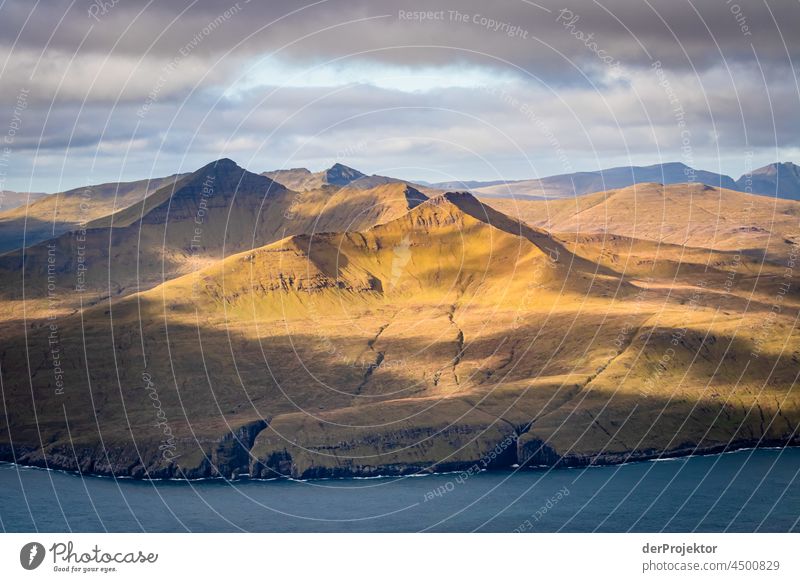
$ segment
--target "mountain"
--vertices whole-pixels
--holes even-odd
[[[501,211],[467,193],[449,193],[426,200],[400,185],[382,186],[403,189],[403,201],[379,224],[330,232],[289,233],[263,245],[223,257],[148,289],[56,318],[58,374],[54,373],[52,325],[18,328],[4,342],[0,357],[6,412],[0,419],[0,459],[92,473],[139,477],[284,476],[299,478],[407,474],[420,472],[606,463],[765,444],[799,444],[800,396],[795,386],[800,334],[793,322],[800,294],[781,285],[786,263],[732,250],[689,249],[689,273],[674,268],[683,246],[602,232],[555,234]],[[206,173],[231,173],[218,182],[265,184],[224,159],[178,187],[192,190]],[[650,185],[646,197],[676,213],[703,190],[675,198]],[[594,201],[618,213],[634,199],[630,192],[616,192]],[[177,193],[154,199],[144,217],[173,200],[179,210],[198,196]],[[295,211],[302,216],[327,195],[360,190],[325,186]],[[264,200],[295,199],[297,193],[278,189]],[[712,192],[724,209],[731,193]],[[718,216],[704,212],[706,233]],[[786,213],[793,216],[800,204],[787,202]],[[369,209],[370,198],[363,198],[359,213]],[[772,308],[780,292],[781,310]]]
[[[478,181],[474,180],[460,181],[450,181],[434,183],[430,183],[422,181],[417,181],[421,184],[427,186],[445,190],[470,190],[485,187],[514,183],[514,181],[497,180],[493,181]]]
[[[428,196],[442,194],[441,189],[431,187],[427,185],[381,175],[366,175],[356,170],[338,163],[328,169],[314,173],[305,168],[298,168],[287,170],[278,170],[261,173],[265,176],[292,190],[299,192],[305,192],[311,190],[318,190],[327,186],[348,187],[352,189],[368,190],[390,184],[404,184],[409,187]]]
[[[366,176],[366,175],[352,168],[336,163],[330,168],[324,171],[324,175],[325,183],[335,185],[343,186],[355,181]]]
[[[108,183],[78,188],[42,197],[29,204],[20,206],[0,213],[0,253],[26,245],[31,245],[77,228],[81,225],[129,206],[140,201],[148,195],[181,179],[185,175],[173,175],[167,177],[117,183]]]
[[[591,193],[619,189],[638,184],[653,183],[665,184],[696,183],[724,189],[757,194],[791,200],[800,200],[800,167],[790,162],[771,164],[744,175],[735,181],[729,176],[692,168],[682,163],[674,162],[641,167],[637,166],[616,167],[594,172],[579,172],[545,177],[540,179],[509,181],[456,181],[426,184],[432,188],[443,189],[467,189],[475,194],[488,198],[549,199],[570,198]]]
[[[540,244],[555,244],[544,234],[484,210],[479,203],[464,196],[452,195],[421,203],[397,219],[361,232],[290,236],[267,246],[226,258],[202,270],[114,303],[113,320],[105,304],[58,321],[62,353],[75,354],[81,337],[90,338],[88,368],[80,365],[82,358],[64,357],[64,377],[70,377],[68,405],[72,432],[83,436],[78,444],[84,468],[101,473],[108,464],[86,410],[95,410],[101,425],[111,430],[104,438],[114,470],[138,475],[145,469],[165,476],[171,468],[157,452],[162,435],[152,429],[152,406],[145,401],[136,351],[143,347],[135,338],[142,325],[148,378],[157,384],[158,396],[178,442],[185,472],[199,474],[210,469],[197,449],[183,450],[193,442],[186,430],[195,430],[219,464],[229,465],[242,459],[225,455],[225,428],[215,419],[214,406],[233,416],[234,431],[252,438],[264,427],[261,416],[290,418],[296,407],[339,410],[360,401],[379,402],[409,392],[411,404],[421,397],[458,391],[460,372],[454,362],[441,366],[464,348],[458,313],[462,298],[485,297],[492,287],[506,287],[517,262],[535,275],[529,282],[543,285],[554,295],[560,292],[567,265],[550,268],[548,253]],[[46,357],[41,372],[33,372],[36,394],[43,399],[37,413],[50,444],[25,456],[55,463],[65,443],[46,426],[57,427],[55,409],[61,406],[50,386]],[[381,345],[369,339],[378,333],[395,347],[390,357],[407,358],[422,381],[418,387],[398,387],[393,379],[397,371],[390,362],[368,375],[363,366],[379,357]],[[5,352],[2,369],[4,380],[24,365],[24,358]],[[221,344],[228,324],[240,363],[232,364]],[[12,414],[13,427],[26,427],[31,409],[20,402]],[[89,380],[103,392],[94,395],[101,404],[84,408],[90,393],[76,389]],[[124,426],[131,426],[144,457],[140,466],[126,436]],[[124,402],[107,387],[116,368],[121,372]],[[211,399],[201,382],[204,369],[221,383]],[[167,385],[170,350],[181,350],[175,359],[176,388]],[[418,352],[417,338],[420,333],[439,339],[426,351]],[[452,253],[465,259],[463,277],[444,258]],[[14,403],[25,393],[10,379],[6,397]],[[575,291],[585,292],[590,279],[573,272]],[[201,333],[207,354],[201,358],[191,334]],[[49,334],[47,327],[33,331],[32,347]],[[252,405],[242,405],[242,391],[254,389]],[[491,284],[475,276],[488,268],[492,274]],[[20,428],[13,442],[25,444],[25,428]],[[235,367],[239,369],[241,382],[230,382]],[[266,353],[255,356],[260,336]],[[530,280],[517,277],[516,288],[523,288]],[[336,390],[325,390],[323,382],[335,382]],[[185,417],[176,408],[184,397]],[[114,360],[128,363],[120,369],[113,365]],[[375,331],[390,322],[392,329]],[[292,352],[295,340],[300,359]],[[129,422],[118,422],[127,413]],[[272,371],[265,376],[265,362]]]
[[[281,184],[287,188],[300,192],[312,188],[316,188],[322,186],[324,181],[324,172],[314,173],[305,168],[295,168],[291,169],[285,169],[263,172],[261,175]]]
[[[290,235],[326,231],[360,230],[397,217],[425,200],[425,195],[404,184],[390,184],[366,190],[330,186],[301,193],[293,192],[265,177],[247,171],[228,158],[207,165],[120,211],[88,223],[84,228],[0,256],[0,299],[6,302],[6,313],[0,320],[0,334],[4,320],[14,325],[25,319],[31,325],[38,325],[50,315],[70,313],[101,300],[106,301],[146,289],[213,263],[230,255],[267,244]]]
[[[533,226],[557,233],[575,233],[581,235],[611,234],[689,247],[728,251],[741,251],[760,256],[764,254],[785,262],[794,245],[800,242],[796,230],[800,209],[797,202],[750,195],[740,192],[698,184],[640,184],[635,186],[587,195],[571,199],[538,201],[487,199],[495,207]]]
[[[337,163],[327,169],[313,174],[307,168],[299,168],[265,172],[261,174],[275,181],[292,190],[300,192],[316,189],[328,185],[345,186],[366,175],[352,168]]]
[[[5,212],[33,202],[48,195],[48,194],[40,192],[18,192],[7,190],[0,190],[0,212]]]
[[[793,200],[800,200],[800,166],[790,162],[771,164],[755,170],[749,175],[744,175],[737,180],[736,185],[737,189],[763,195]]]
[[[617,167],[594,172],[581,172],[551,176],[540,179],[495,183],[489,183],[476,187],[468,188],[474,193],[485,197],[558,198],[569,198],[590,193],[622,188],[639,183],[657,183],[668,184],[693,182],[731,189],[736,189],[736,183],[728,176],[694,169],[682,163],[673,162],[642,167],[634,166]]]

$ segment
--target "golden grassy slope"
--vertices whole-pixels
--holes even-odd
[[[697,184],[677,184],[665,186],[658,184],[639,184],[631,187],[562,200],[536,201],[504,199],[492,199],[487,202],[509,215],[552,232],[584,235],[606,233],[678,245],[726,251],[747,250],[763,253],[765,248],[769,256],[784,258],[792,243],[799,240],[800,206],[797,202],[753,195]]]
[[[295,234],[331,231],[361,230],[401,215],[425,199],[424,195],[403,183],[385,184],[369,190],[332,187],[301,193],[292,192],[264,177],[247,172],[229,160],[221,160],[205,167],[176,183],[163,188],[136,204],[90,224],[85,232],[77,231],[0,257],[0,293],[7,307],[1,320],[15,322],[26,318],[31,325],[41,325],[48,315],[69,313],[102,299],[119,297],[142,290],[213,263],[227,256]],[[48,276],[56,288],[55,301],[49,300]],[[84,269],[79,280],[79,260]],[[25,283],[23,303],[23,260]],[[82,293],[74,292],[80,282]]]
[[[576,243],[524,225],[464,195],[451,194],[423,203],[391,221],[356,232],[295,235],[230,257],[149,290],[58,321],[67,398],[54,391],[46,328],[30,332],[28,356],[17,349],[2,352],[2,371],[15,441],[30,447],[16,452],[27,462],[77,466],[65,436],[64,409],[78,443],[78,464],[91,471],[153,476],[230,474],[241,470],[264,476],[284,474],[300,477],[462,468],[501,448],[490,464],[616,461],[695,447],[706,449],[730,443],[786,442],[800,418],[794,375],[797,371],[796,290],[781,295],[780,279],[744,280],[739,269],[709,269],[675,282],[670,257],[652,259],[631,277],[585,240]],[[163,433],[153,428],[153,400],[143,385],[143,373],[157,386],[159,402],[174,435],[177,463],[158,454]],[[652,253],[652,243],[624,240],[635,257]],[[44,443],[38,442],[35,408]]]

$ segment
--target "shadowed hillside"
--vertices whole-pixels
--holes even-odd
[[[124,183],[109,183],[83,187],[55,194],[43,196],[31,203],[0,213],[0,253],[20,247],[24,245],[28,246],[78,228],[87,223],[139,202],[148,195],[174,183],[183,177],[181,174],[167,177],[150,179]]]
[[[386,184],[367,190],[328,186],[317,190],[300,193],[291,191],[265,177],[248,172],[229,160],[219,160],[172,184],[164,187],[128,208],[90,223],[85,228],[0,256],[0,294],[7,305],[0,323],[0,334],[7,325],[26,319],[29,325],[41,325],[47,317],[68,314],[102,299],[108,301],[142,290],[213,263],[227,256],[295,234],[331,231],[359,230],[397,217],[425,200],[424,195],[403,183]]]
[[[7,410],[3,459],[72,469],[141,477],[237,475],[310,477],[364,475],[462,469],[489,457],[488,468],[610,462],[742,444],[794,442],[800,413],[795,387],[798,337],[792,319],[800,304],[796,290],[786,292],[777,278],[730,277],[726,251],[716,251],[720,267],[701,271],[699,256],[681,282],[675,281],[674,256],[659,256],[650,240],[618,238],[617,260],[650,260],[630,273],[609,257],[604,240],[556,236],[525,224],[462,192],[423,200],[404,190],[405,210],[382,224],[345,232],[301,232],[225,258],[153,288],[57,320],[60,380],[54,372],[49,326],[16,335],[9,344],[26,348],[2,351],[2,372]],[[783,311],[770,307],[780,293]]]

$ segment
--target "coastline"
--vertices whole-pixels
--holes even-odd
[[[150,477],[137,474],[87,471],[61,466],[51,462],[28,464],[6,459],[6,454],[0,454],[0,464],[18,468],[56,472],[76,477],[121,480],[149,483],[243,482],[247,481],[262,482],[287,481],[305,482],[327,480],[362,480],[401,477],[423,477],[439,475],[458,474],[473,467],[476,463],[452,463],[441,470],[435,470],[436,465],[425,467],[403,467],[385,466],[386,471],[377,473],[356,471],[339,468],[335,470],[316,468],[314,476],[297,478],[289,475],[280,475],[272,477],[257,477],[242,473],[229,478],[218,474],[197,476],[194,471],[179,475]],[[800,448],[800,436],[788,440],[774,439],[741,439],[727,444],[702,447],[683,447],[660,452],[651,451],[590,455],[572,455],[560,457],[554,464],[520,464],[516,466],[492,466],[479,472],[525,472],[619,466],[640,463],[674,460],[760,450],[779,450]],[[8,447],[0,447],[0,453],[5,453]]]

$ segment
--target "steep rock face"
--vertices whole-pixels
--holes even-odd
[[[240,475],[249,473],[251,457],[251,450],[258,434],[268,426],[267,420],[257,420],[246,424],[223,438],[213,452],[211,458],[212,473],[219,476],[234,478]]]
[[[527,435],[518,439],[517,450],[518,463],[522,466],[526,466],[532,468],[544,466],[551,467],[563,463],[563,458],[550,446],[540,439],[532,436]]]
[[[43,447],[0,444],[0,461],[13,462],[24,465],[106,476],[158,479],[184,478],[193,479],[218,477],[232,479],[248,475],[251,457],[250,450],[257,434],[267,426],[266,420],[254,420],[213,438],[195,438],[185,437],[156,440],[146,437],[131,441],[112,440],[101,443],[91,443],[84,435],[76,442],[47,444]]]
[[[481,470],[508,468],[517,462],[516,435],[510,427],[487,414],[470,409],[463,401],[430,403],[432,408],[415,410],[401,403],[387,404],[406,408],[415,418],[384,424],[374,422],[376,418],[385,418],[386,412],[365,407],[360,410],[344,410],[321,416],[318,421],[300,413],[276,417],[269,428],[258,435],[252,451],[251,475],[265,478],[283,476],[302,479],[310,478],[414,474],[426,472],[464,470],[476,465]],[[443,418],[459,419],[451,423],[442,423]]]
[[[795,447],[800,445],[800,437],[787,434],[782,438],[769,438],[765,436],[757,438],[744,438],[720,442],[714,441],[685,441],[667,449],[655,448],[611,451],[599,450],[591,452],[568,452],[563,455],[546,443],[537,438],[519,439],[519,465],[524,469],[532,469],[544,467],[580,467],[610,465],[658,459],[666,459],[686,456],[715,454],[750,448]]]

